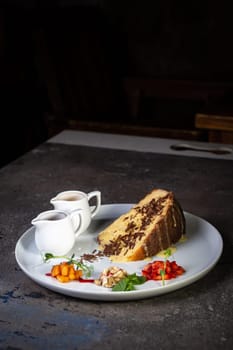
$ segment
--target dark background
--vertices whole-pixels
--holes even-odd
[[[168,0],[146,1],[33,1],[0,1],[0,85],[1,147],[0,166],[7,163],[66,127],[79,129],[142,134],[152,136],[182,138],[207,141],[206,133],[195,129],[194,117],[196,113],[207,112],[232,115],[233,57],[232,43],[233,25],[230,1],[174,1]],[[141,90],[141,85],[149,88]],[[179,82],[189,83],[183,85]]]

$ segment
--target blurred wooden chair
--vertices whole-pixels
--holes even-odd
[[[233,116],[225,115],[219,115],[205,114],[197,113],[195,116],[195,125],[197,129],[207,130],[208,134],[208,141],[211,142],[224,143],[233,144]]]

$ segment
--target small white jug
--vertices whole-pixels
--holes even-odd
[[[35,218],[31,222],[35,227],[35,242],[38,249],[42,255],[46,253],[51,253],[55,255],[64,255],[68,253],[73,247],[77,236],[81,233],[81,227],[82,219],[80,214],[81,210],[77,209],[69,213],[59,210],[49,210],[41,213]]]
[[[87,193],[81,191],[75,190],[69,190],[58,193],[55,197],[50,200],[50,202],[54,207],[55,209],[60,210],[67,211],[68,213],[76,209],[83,209],[80,213],[82,219],[81,224],[80,233],[84,232],[90,224],[92,218],[96,215],[100,208],[101,204],[101,191],[94,191]],[[89,200],[96,198],[95,206],[90,206]]]

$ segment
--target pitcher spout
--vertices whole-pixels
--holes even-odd
[[[56,221],[64,219],[67,215],[67,214],[62,211],[48,210],[50,211],[48,211],[41,213],[31,221],[32,225],[39,225],[43,223],[47,223]]]

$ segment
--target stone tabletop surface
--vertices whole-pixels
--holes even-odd
[[[233,254],[232,250],[233,246],[233,164],[232,160],[177,155],[144,151],[145,152],[51,142],[45,142],[6,166],[0,169],[0,242],[1,246],[0,293],[0,349],[115,349],[233,349],[233,344]],[[15,257],[15,245],[24,232],[31,226],[30,221],[40,212],[51,208],[49,200],[60,191],[71,189],[79,189],[86,192],[101,190],[103,204],[118,203],[135,203],[155,187],[165,188],[173,191],[185,211],[192,213],[208,221],[218,229],[224,241],[223,252],[216,266],[204,277],[194,283],[173,292],[141,300],[109,302],[84,300],[59,294],[40,286],[23,273],[17,264]]]

